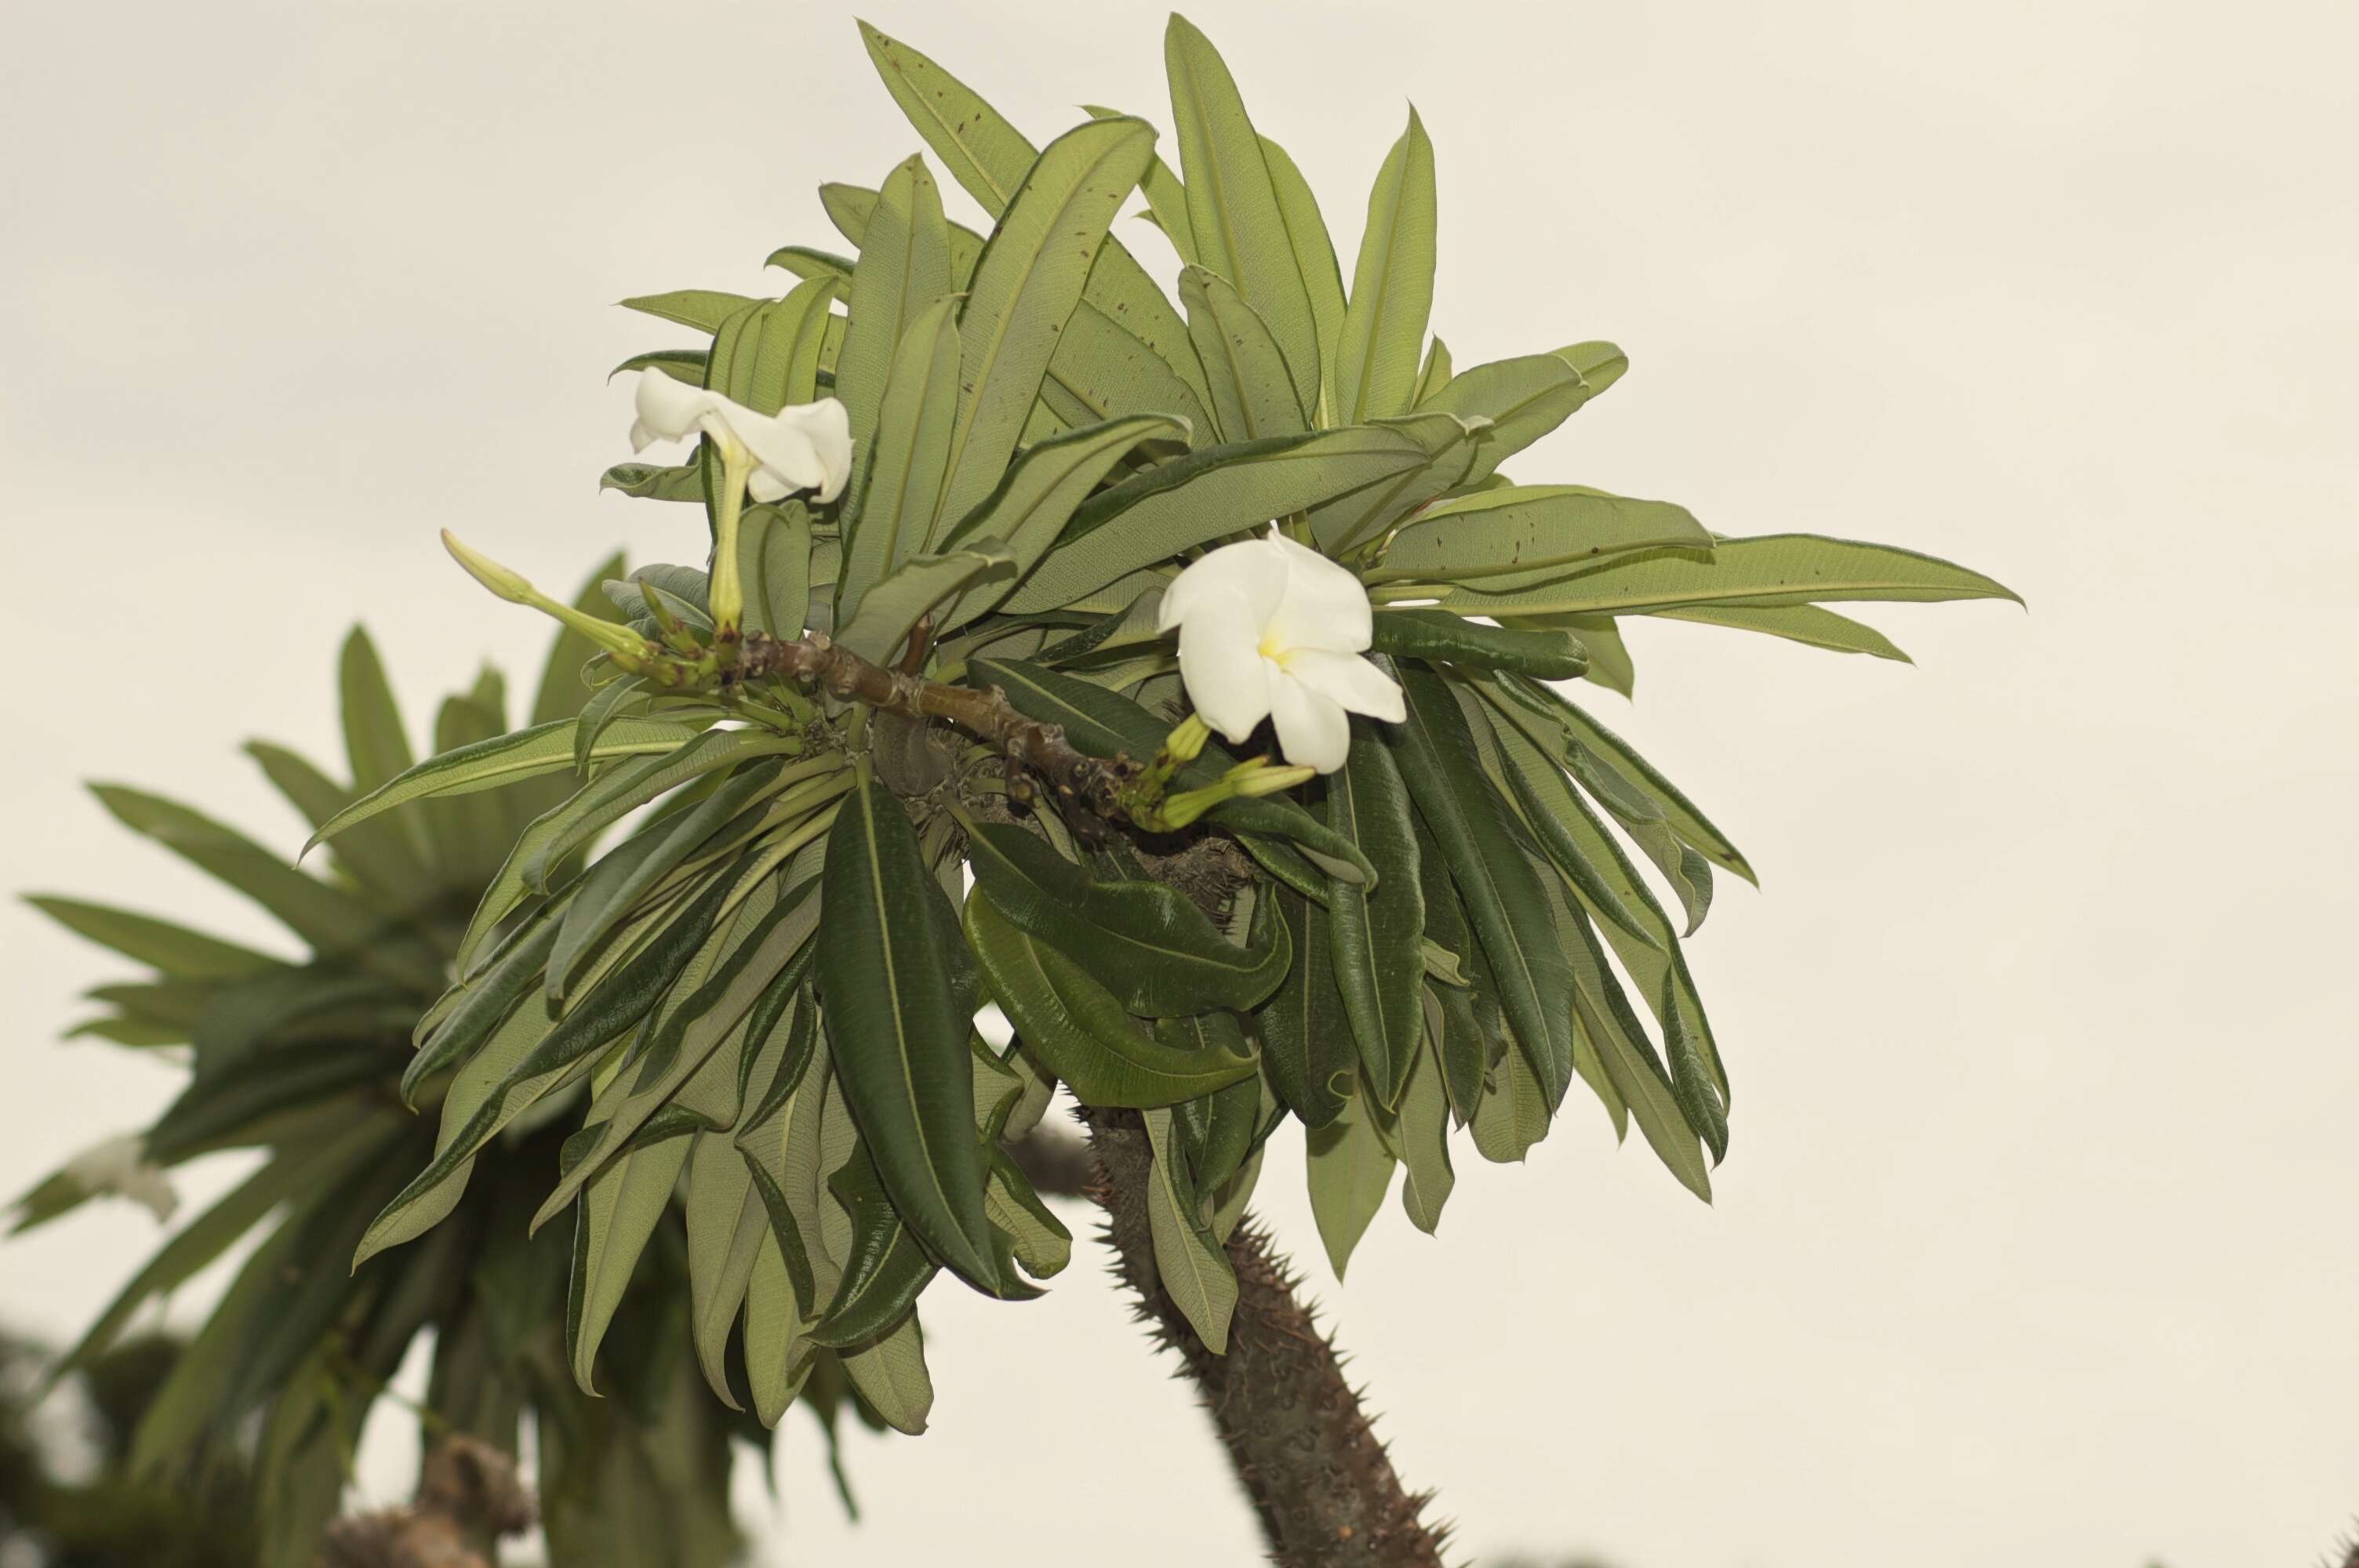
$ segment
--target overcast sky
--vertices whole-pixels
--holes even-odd
[[[1628,378],[1515,469],[1681,503],[1722,533],[1822,530],[1953,557],[2004,579],[2030,602],[1871,610],[1914,669],[1670,623],[1637,626],[1638,701],[1601,708],[1738,838],[1765,885],[1728,885],[1690,951],[1735,1078],[1734,1144],[1708,1209],[1579,1106],[1524,1167],[1473,1158],[1437,1239],[1387,1209],[1341,1284],[1310,1267],[1410,1483],[1436,1488],[1471,1552],[1596,1551],[1627,1568],[2309,1563],[2359,1506],[2359,1146],[2352,1003],[2359,586],[2359,211],[2352,179],[2359,10],[2331,3],[1282,4],[1222,0],[1190,8],[1319,190],[1349,271],[1369,179],[1413,99],[1439,149],[1442,260],[1434,318],[1461,364],[1603,336],[1631,352]],[[0,501],[14,581],[4,883],[137,903],[281,947],[265,917],[109,823],[77,778],[160,786],[293,850],[299,828],[234,750],[257,734],[332,756],[331,654],[353,619],[368,622],[415,711],[487,657],[527,668],[543,629],[467,584],[435,546],[440,525],[553,585],[621,543],[640,561],[700,552],[691,513],[594,492],[629,417],[610,364],[684,334],[611,308],[624,295],[689,286],[777,292],[760,260],[780,243],[837,243],[813,197],[822,178],[871,184],[919,145],[871,73],[847,14],[816,5],[144,4],[17,6],[0,68]],[[1001,1306],[949,1287],[928,1297],[935,1429],[853,1454],[867,1521],[841,1519],[804,1417],[790,1422],[766,1563],[1248,1562],[1254,1536],[1202,1425],[1085,1252],[1043,1303]],[[54,1041],[117,965],[13,903],[1,911],[0,1189],[162,1105],[176,1075],[124,1051]],[[879,0],[872,18],[958,70],[1039,139],[1103,102],[1166,124],[1158,7]],[[0,1250],[0,1319],[55,1336],[74,1331],[156,1240],[144,1214],[114,1205]],[[1319,1254],[1289,1140],[1264,1184],[1267,1213],[1306,1262]],[[372,1500],[402,1490],[399,1433],[373,1442]]]

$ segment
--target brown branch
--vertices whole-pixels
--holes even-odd
[[[1003,1144],[1009,1157],[1041,1197],[1083,1198],[1091,1196],[1095,1177],[1095,1160],[1088,1144],[1078,1139],[1041,1127],[1027,1136]]]
[[[875,709],[918,719],[944,719],[986,741],[1017,770],[1010,788],[1020,788],[1024,772],[1039,775],[1064,799],[1078,800],[1109,820],[1126,820],[1131,816],[1122,793],[1143,771],[1141,763],[1125,758],[1101,759],[1082,752],[1066,739],[1062,727],[1032,719],[1015,708],[1000,688],[951,686],[878,665],[845,648],[820,632],[793,640],[747,634],[737,656],[736,672],[745,677],[778,676],[815,684],[840,697],[860,701]]]
[[[1248,1217],[1224,1245],[1240,1287],[1225,1355],[1215,1355],[1201,1341],[1159,1281],[1146,1204],[1151,1150],[1136,1112],[1085,1110],[1097,1171],[1093,1195],[1108,1211],[1107,1236],[1117,1254],[1117,1268],[1158,1338],[1179,1352],[1260,1520],[1275,1563],[1293,1568],[1440,1568],[1443,1532],[1420,1519],[1430,1495],[1407,1492],[1343,1370],[1333,1345],[1295,1295],[1296,1279],[1267,1237]]]
[[[336,1519],[328,1526],[317,1568],[488,1568],[495,1560],[494,1541],[500,1536],[522,1532],[535,1522],[536,1508],[511,1456],[471,1436],[452,1436],[437,1444],[424,1459],[416,1500],[412,1505]]]

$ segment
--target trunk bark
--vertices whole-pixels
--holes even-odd
[[[1249,1215],[1225,1244],[1240,1288],[1226,1355],[1215,1355],[1204,1346],[1163,1288],[1155,1262],[1146,1202],[1150,1144],[1136,1112],[1087,1111],[1096,1173],[1090,1195],[1104,1208],[1121,1276],[1136,1295],[1158,1340],[1178,1351],[1256,1513],[1276,1563],[1292,1568],[1440,1568],[1443,1531],[1421,1520],[1431,1495],[1405,1490],[1354,1390],[1345,1380],[1332,1343],[1294,1294],[1297,1277]]]

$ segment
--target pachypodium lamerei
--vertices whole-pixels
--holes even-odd
[[[587,702],[525,730],[454,745],[321,816],[318,840],[354,845],[475,791],[540,792],[454,946],[455,976],[419,1024],[402,1092],[440,1114],[434,1149],[358,1237],[362,1262],[447,1227],[478,1164],[524,1128],[570,1128],[529,1227],[572,1217],[567,1360],[584,1390],[642,1259],[679,1194],[691,1341],[715,1396],[774,1423],[810,1377],[836,1368],[869,1410],[914,1433],[929,1407],[918,1305],[938,1274],[1012,1301],[1065,1266],[1071,1238],[1009,1153],[1058,1087],[1146,1139],[1145,1208],[1158,1285],[1207,1354],[1223,1352],[1239,1295],[1230,1249],[1272,1135],[1301,1123],[1317,1225],[1339,1274],[1400,1167],[1409,1220],[1431,1231],[1451,1193],[1457,1133],[1487,1160],[1521,1160],[1580,1085],[1700,1197],[1728,1145],[1728,1075],[1682,952],[1723,872],[1752,871],[1708,817],[1567,691],[1571,681],[1631,689],[1621,619],[1652,615],[1895,659],[1898,649],[1828,603],[2014,597],[1982,574],[1900,548],[1811,535],[1721,536],[1680,506],[1501,471],[1625,374],[1622,350],[1593,341],[1458,370],[1430,322],[1438,230],[1434,148],[1415,113],[1378,168],[1349,287],[1303,175],[1251,119],[1211,42],[1179,17],[1168,34],[1172,162],[1147,120],[1105,110],[1038,147],[931,59],[867,27],[866,50],[926,146],[874,186],[824,185],[823,205],[853,254],[792,243],[768,258],[799,280],[776,298],[691,288],[625,302],[701,340],[641,354],[634,444],[694,438],[686,462],[614,466],[604,485],[704,514],[707,567],[651,566],[605,588],[621,618],[558,601],[456,539],[451,550],[495,594],[556,614],[586,654]],[[1182,265],[1169,294],[1110,230],[1134,190]],[[936,163],[983,209],[987,233],[946,215]],[[989,1001],[1014,1031],[987,1041],[975,1021]]]

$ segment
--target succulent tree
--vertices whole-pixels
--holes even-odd
[[[636,443],[696,438],[686,462],[619,464],[603,483],[702,516],[692,566],[652,566],[605,587],[622,620],[561,603],[454,539],[451,551],[492,591],[566,620],[594,695],[515,733],[462,732],[421,764],[372,752],[354,800],[316,798],[320,842],[433,852],[467,803],[495,800],[518,829],[503,860],[467,838],[489,890],[450,926],[352,935],[351,965],[451,973],[417,1022],[398,1095],[438,1123],[415,1162],[377,1157],[328,1210],[363,1267],[436,1249],[435,1278],[571,1218],[562,1328],[571,1377],[592,1388],[632,1293],[676,1267],[687,1279],[682,1329],[716,1400],[768,1422],[833,1369],[886,1422],[916,1433],[930,1401],[919,1308],[938,1279],[1014,1302],[1066,1264],[1071,1240],[1014,1152],[1061,1084],[1078,1104],[1124,1275],[1198,1381],[1281,1561],[1438,1562],[1440,1553],[1247,1211],[1267,1140],[1301,1124],[1318,1229],[1339,1272],[1400,1170],[1408,1220],[1436,1227],[1462,1151],[1516,1161],[1580,1089],[1701,1198],[1728,1143],[1727,1069],[1681,951],[1723,873],[1750,868],[1702,812],[1568,692],[1574,680],[1629,690],[1622,617],[1655,615],[1891,658],[1898,649],[1827,603],[2008,596],[1989,578],[1905,549],[1810,535],[1721,536],[1676,504],[1507,477],[1503,467],[1622,378],[1624,352],[1594,341],[1461,369],[1429,330],[1436,245],[1435,152],[1415,114],[1378,168],[1349,286],[1301,172],[1254,124],[1210,41],[1176,16],[1167,36],[1171,135],[1109,109],[1038,146],[932,60],[867,27],[866,51],[927,148],[867,186],[821,189],[848,253],[798,243],[769,258],[799,280],[774,299],[693,288],[626,301],[700,340],[640,354]],[[1134,189],[1183,265],[1168,291],[1109,231]],[[987,233],[947,216],[936,167],[980,204]],[[534,1150],[521,1210],[478,1198]]]
[[[767,1444],[767,1430],[706,1398],[688,1363],[689,1280],[680,1226],[657,1238],[624,1309],[637,1326],[608,1364],[604,1403],[586,1396],[568,1371],[560,1318],[570,1260],[560,1237],[527,1243],[523,1230],[566,1138],[562,1125],[521,1124],[484,1152],[473,1182],[431,1242],[350,1267],[368,1217],[433,1151],[434,1127],[403,1108],[399,1088],[417,1019],[446,987],[448,958],[516,832],[568,792],[554,779],[436,803],[430,810],[339,837],[321,877],[188,806],[120,784],[95,788],[114,817],[261,904],[310,951],[292,962],[134,910],[42,894],[31,902],[71,930],[148,968],[149,978],[92,991],[103,1010],[72,1033],[185,1059],[190,1081],[152,1126],[72,1162],[17,1202],[17,1232],[61,1217],[108,1187],[170,1207],[163,1170],[218,1150],[259,1152],[261,1163],[161,1248],[49,1372],[52,1379],[102,1367],[142,1310],[242,1243],[253,1247],[221,1303],[125,1436],[128,1472],[158,1481],[232,1485],[266,1501],[258,1562],[307,1568],[342,1491],[362,1424],[418,1335],[431,1331],[435,1346],[422,1420],[429,1437],[465,1433],[513,1452],[523,1419],[538,1431],[542,1507],[554,1549],[566,1563],[643,1564],[675,1548],[716,1562],[736,1540],[726,1508],[731,1438]],[[356,628],[342,648],[340,679],[350,784],[284,747],[256,741],[245,750],[298,811],[321,823],[411,765],[409,739],[372,641]],[[503,681],[491,670],[440,706],[434,742],[445,752],[506,733]],[[538,724],[567,722],[582,706],[579,668],[592,646],[568,632],[558,638],[529,717]],[[807,1391],[830,1434],[844,1382],[828,1367]],[[594,578],[584,608],[605,609],[594,584],[622,568],[618,557]]]

